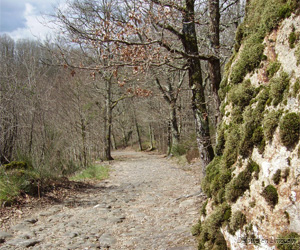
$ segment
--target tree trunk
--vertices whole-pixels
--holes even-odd
[[[113,132],[112,135],[112,146],[113,150],[116,150],[117,149],[115,136]]]
[[[177,120],[176,107],[176,100],[174,101],[172,101],[170,107],[170,116],[172,127],[171,125],[172,135],[172,148],[178,145],[180,140],[180,136],[178,126]]]
[[[104,160],[113,160],[112,156],[111,155],[111,138],[112,118],[112,111],[111,92],[111,79],[109,79],[105,81],[106,85],[106,91],[105,110],[104,129]]]
[[[188,60],[189,86],[192,91],[192,106],[196,128],[197,140],[200,156],[200,160],[202,167],[202,171],[205,176],[205,169],[209,162],[213,159],[214,155],[213,149],[210,141],[209,124],[208,115],[206,107],[206,103],[205,99],[203,83],[200,60],[197,56],[199,54],[195,27],[194,16],[194,0],[186,0],[186,6],[183,18],[183,31],[182,42],[186,53],[190,55],[195,55],[195,57],[190,57]]]
[[[150,139],[149,137],[150,141],[150,150],[149,148],[150,151],[154,149],[154,138],[153,129],[151,125],[151,123],[149,123],[149,135]]]
[[[81,117],[81,131],[82,143],[82,147],[83,161],[84,167],[87,167],[88,163],[87,165],[87,154],[86,137],[86,126],[85,121],[83,117]]]
[[[221,80],[221,72],[220,59],[214,58],[208,61],[209,80],[210,82],[211,99],[212,98],[211,102],[213,106],[213,111],[212,118],[213,124],[216,128],[221,120],[221,114],[219,109],[220,105],[220,99],[218,93],[219,88]],[[209,0],[208,4],[209,12],[208,10],[209,16],[209,34],[210,48],[215,56],[219,58],[220,52],[220,28],[219,30],[220,21],[219,0]]]
[[[142,145],[142,141],[141,139],[139,127],[136,116],[135,109],[134,110],[134,122],[137,134],[138,142],[139,146],[139,150],[141,151],[143,150]]]

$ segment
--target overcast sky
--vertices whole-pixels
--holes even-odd
[[[26,38],[33,38],[44,39],[51,30],[43,25],[43,23],[49,23],[45,17],[49,14],[54,13],[54,7],[61,5],[66,1],[64,0],[0,0],[0,33],[2,34],[6,33],[15,39]]]

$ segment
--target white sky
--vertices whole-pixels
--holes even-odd
[[[39,39],[43,40],[49,35],[54,34],[53,25],[51,30],[51,24],[50,19],[48,15],[54,13],[55,7],[63,5],[66,1],[64,0],[0,0],[0,34],[7,34],[16,40],[24,38]]]

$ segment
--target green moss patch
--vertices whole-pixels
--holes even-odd
[[[206,207],[208,203],[208,200],[206,200],[203,204],[200,211],[200,214],[206,216]]]
[[[255,176],[257,177],[259,172],[259,168],[258,164],[251,160],[250,160],[245,170],[239,173],[239,175],[235,178],[226,186],[225,195],[227,201],[231,202],[235,202],[238,198],[244,194],[244,192],[250,188],[250,183],[252,179],[252,173],[255,172]]]
[[[206,175],[203,181],[202,182],[202,188],[205,193],[208,197],[213,197],[211,196],[218,197],[218,192],[222,192],[221,190],[231,179],[231,170],[227,169],[223,160],[222,157],[215,157],[211,163],[207,166],[206,171]],[[220,199],[221,201],[220,196],[217,202],[221,204]]]
[[[277,72],[280,68],[281,67],[281,63],[277,61],[273,61],[275,62],[271,62],[268,67],[267,70],[267,74],[269,78],[273,77]]]
[[[8,170],[23,169],[27,169],[31,168],[26,162],[20,161],[12,161],[9,163],[4,165],[5,169]]]
[[[290,172],[290,168],[287,168],[283,171],[282,176],[282,177],[286,183],[288,176],[289,178]]]
[[[230,74],[230,79],[233,84],[237,84],[242,82],[247,73],[251,72],[252,71],[257,67],[258,67],[263,57],[264,45],[262,44],[263,38],[263,36],[260,36],[256,34],[255,34],[251,36],[245,41],[243,50],[241,52],[239,60],[236,62],[232,69],[231,76]]]
[[[297,61],[297,66],[299,66],[300,62],[300,45],[299,43],[294,53],[295,56]]]
[[[225,130],[222,126],[219,130],[218,128],[218,135],[217,142],[215,150],[215,154],[219,156],[223,154],[224,149],[225,145]]]
[[[299,250],[300,248],[300,235],[295,232],[287,232],[282,234],[277,237],[278,241],[276,245],[279,250]]]
[[[288,113],[281,119],[280,124],[280,138],[282,143],[287,147],[291,147],[295,145],[299,140],[300,128],[300,118],[298,114],[294,113]]]
[[[233,87],[229,93],[228,98],[229,96],[228,100],[235,106],[237,106],[241,109],[243,109],[247,106],[248,106],[251,100],[255,95],[255,89],[252,85],[251,87],[251,81],[249,80],[247,80],[243,82],[243,83]]]
[[[275,131],[279,124],[279,119],[281,115],[281,113],[280,112],[272,111],[266,115],[263,120],[263,126],[265,138],[268,140],[271,140]]]
[[[244,46],[243,49],[240,53],[240,57],[234,66],[230,78],[232,83],[237,84],[243,81],[244,76],[249,72],[253,71],[260,63],[263,58],[264,45],[262,43],[265,36],[275,28],[276,28],[282,19],[288,17],[297,7],[297,0],[291,0],[287,1],[283,0],[251,0],[247,6],[245,20],[238,28],[236,35],[236,42],[235,49],[237,52],[243,42]]]
[[[298,78],[297,77],[296,81],[293,86],[293,96],[295,99],[297,95],[298,95],[300,87],[300,79]]]
[[[295,43],[297,39],[296,33],[293,31],[292,31],[289,36],[288,42],[289,40],[289,46],[291,49],[295,48]]]
[[[223,235],[220,230],[221,227],[229,223],[231,215],[231,208],[228,204],[224,203],[220,205],[219,205],[211,215],[203,222],[198,226],[199,230],[198,231],[198,235],[199,243],[198,248],[199,250],[214,249],[220,249],[225,250],[227,249],[227,245]]]
[[[233,235],[234,235],[236,231],[243,228],[243,227],[247,222],[245,214],[240,211],[236,211],[231,217],[231,219],[229,225],[229,232]]]
[[[272,178],[273,182],[277,185],[280,183],[281,179],[281,169],[278,169],[275,173]]]
[[[276,106],[283,100],[284,92],[288,90],[290,79],[288,74],[282,71],[279,77],[273,77],[270,81],[270,99],[271,97],[273,101],[273,105]]]
[[[270,206],[274,208],[275,206],[278,202],[278,195],[277,190],[274,186],[270,185],[268,185],[263,191],[262,195]]]

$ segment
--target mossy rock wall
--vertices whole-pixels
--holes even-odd
[[[299,39],[294,39],[291,47],[290,32],[300,32],[299,1],[293,0],[253,0],[248,2],[247,9],[247,14],[244,21],[237,30],[235,51],[225,70],[219,93],[222,101],[221,108],[223,119],[218,128],[218,139],[215,150],[217,156],[207,167],[206,176],[202,181],[202,189],[209,199],[201,209],[201,219],[196,228],[199,241],[199,249],[220,249],[219,244],[225,249],[235,243],[231,241],[238,230],[240,235],[255,237],[259,234],[263,238],[269,235],[276,237],[280,232],[273,229],[277,226],[276,218],[291,231],[294,231],[290,223],[295,217],[286,219],[284,211],[291,194],[287,194],[287,185],[291,186],[300,193],[300,188],[296,185],[295,166],[300,164],[299,125],[300,103],[299,91],[300,81],[300,69],[296,68],[300,61]],[[223,221],[219,219],[224,215],[222,208],[230,207],[230,218]],[[215,238],[211,236],[207,229],[214,225]],[[239,249],[251,249],[241,244]],[[280,48],[288,49],[288,53],[284,53]],[[226,247],[222,244],[224,238],[227,242]],[[292,59],[291,64],[287,66],[288,59]],[[287,54],[290,58],[283,58]]]

